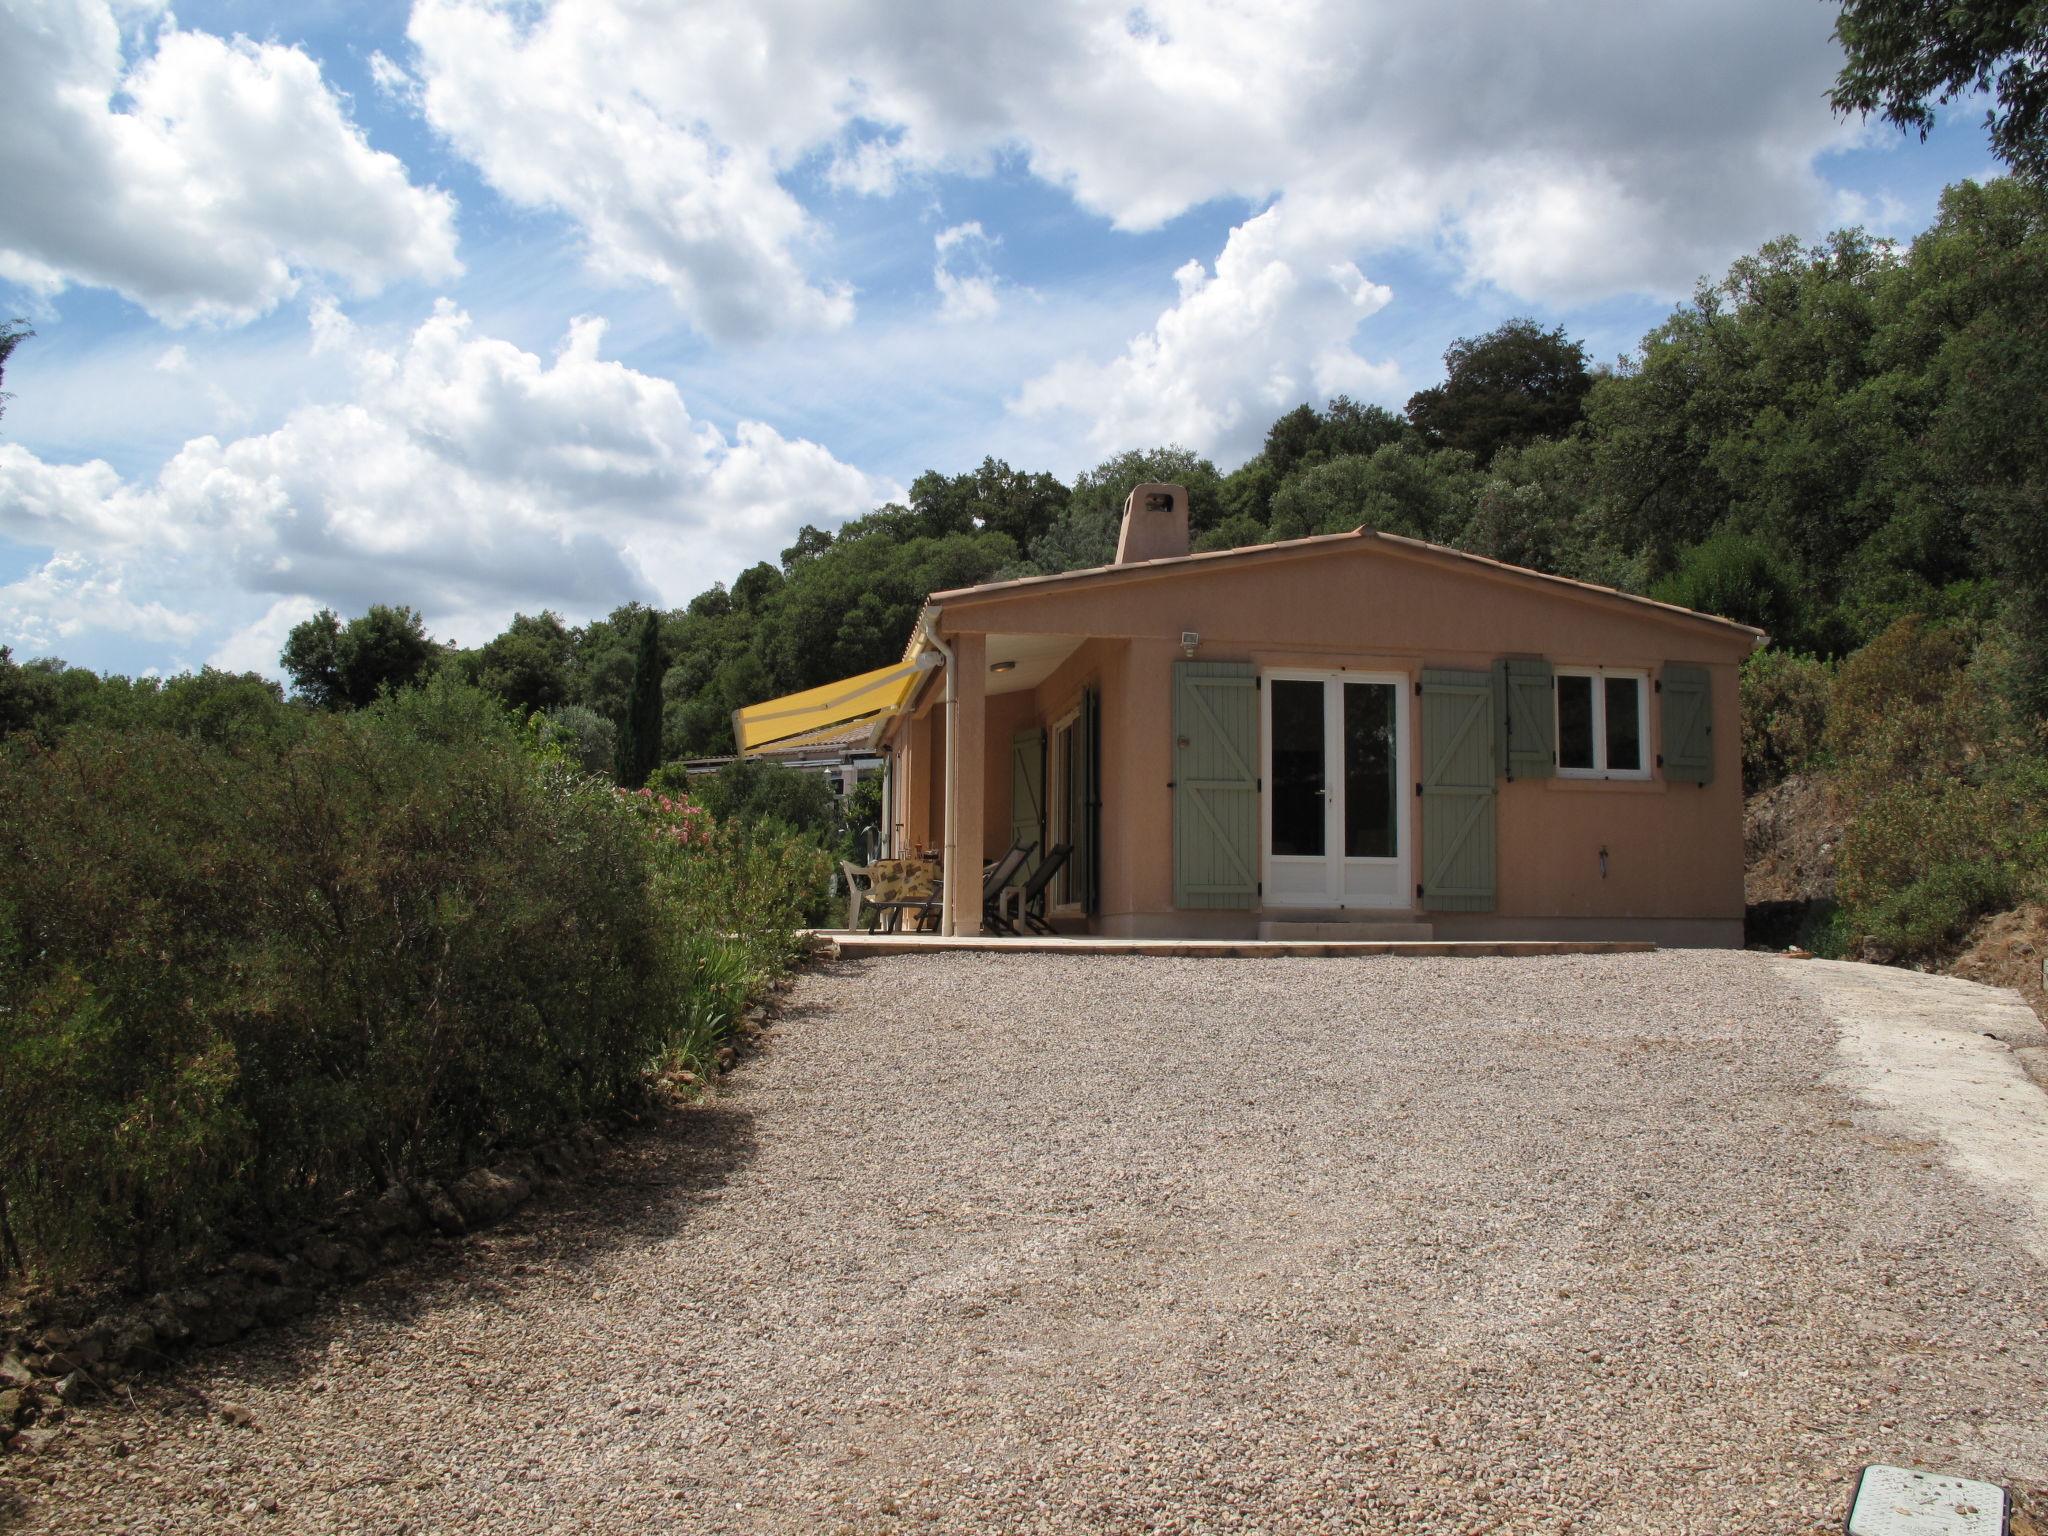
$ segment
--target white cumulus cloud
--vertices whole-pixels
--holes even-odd
[[[1178,270],[1179,301],[1111,360],[1070,359],[1029,382],[1012,404],[1022,415],[1069,417],[1105,453],[1136,444],[1174,442],[1230,458],[1250,454],[1274,417],[1304,399],[1344,393],[1371,400],[1393,396],[1401,381],[1393,365],[1374,362],[1352,347],[1353,331],[1391,299],[1390,289],[1370,281],[1343,255],[1344,241],[1282,204],[1234,229],[1212,273],[1196,260]]]
[[[995,315],[1001,306],[997,279],[989,259],[995,243],[977,220],[948,227],[935,236],[934,286],[941,299],[940,316],[947,321],[985,320]]]
[[[409,32],[427,116],[506,198],[575,219],[600,274],[664,284],[696,325],[719,339],[841,325],[851,314],[851,293],[828,275],[832,249],[795,191],[816,180],[843,194],[889,196],[939,176],[981,176],[1019,165],[1121,230],[1144,231],[1219,200],[1248,208],[1199,293],[1182,297],[1120,356],[1083,359],[1029,383],[1019,403],[1037,412],[1073,407],[1107,445],[1120,425],[1175,424],[1193,446],[1224,449],[1278,389],[1383,391],[1395,381],[1350,345],[1379,258],[1394,251],[1447,267],[1453,281],[1536,306],[1569,306],[1628,294],[1671,297],[1766,237],[1824,222],[1831,201],[1817,158],[1855,138],[1824,100],[1839,59],[1825,7],[1770,0],[1585,0],[1568,8],[1473,0],[1446,7],[1317,0],[1148,0],[1143,6],[949,6],[934,0],[706,0],[680,7],[619,0],[415,0]],[[987,317],[1002,293],[965,239],[938,251],[933,283],[946,317]]]
[[[829,526],[901,493],[811,444],[746,421],[730,435],[691,416],[675,386],[602,357],[603,321],[577,319],[550,360],[476,331],[466,314],[444,302],[395,349],[352,342],[353,398],[295,409],[276,430],[225,441],[209,436],[190,440],[149,479],[126,480],[106,463],[48,464],[18,444],[0,443],[0,538],[56,551],[23,591],[86,592],[84,573],[124,601],[102,605],[97,627],[138,635],[223,633],[217,655],[244,658],[313,603],[354,614],[373,602],[406,602],[423,610],[438,633],[476,640],[495,632],[515,610],[597,614],[631,598],[674,604],[782,547],[804,522]],[[59,594],[38,603],[55,614]]]
[[[420,58],[424,112],[505,199],[522,206],[560,210],[582,226],[592,267],[601,277],[650,281],[666,286],[692,322],[719,339],[751,338],[782,330],[842,326],[853,317],[852,293],[842,284],[812,284],[795,253],[810,234],[809,218],[779,180],[780,118],[812,122],[818,104],[768,98],[742,103],[742,94],[754,80],[773,91],[772,72],[749,56],[752,29],[742,7],[723,18],[706,13],[704,35],[695,35],[697,14],[652,6],[619,13],[604,5],[563,4],[539,13],[524,5],[418,0],[408,30]]]
[[[130,64],[115,11],[105,0],[49,0],[0,10],[0,276],[49,295],[75,283],[115,289],[168,323],[250,320],[295,292],[304,273],[322,272],[364,296],[402,278],[442,279],[458,273],[453,200],[443,191],[415,186],[396,157],[371,148],[312,58],[298,48],[181,30],[152,6],[122,6],[124,16],[142,15],[147,43]]]

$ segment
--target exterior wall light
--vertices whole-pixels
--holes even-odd
[[[1182,647],[1187,658],[1192,660],[1200,641],[1200,637],[1197,631],[1183,631],[1180,638]]]

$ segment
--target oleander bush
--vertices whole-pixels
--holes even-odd
[[[548,734],[522,731],[491,697],[444,679],[348,715],[313,714],[274,699],[233,730],[202,709],[190,720],[16,731],[0,745],[0,1259],[52,1279],[124,1267],[140,1285],[245,1234],[410,1176],[445,1171],[598,1113],[639,1091],[653,1062],[708,1057],[750,1000],[797,957],[796,922],[822,875],[820,851],[788,838],[718,826],[681,800],[650,810],[588,773]]]

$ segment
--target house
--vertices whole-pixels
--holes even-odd
[[[1124,937],[1624,938],[1687,945],[1740,945],[1744,912],[1738,666],[1765,639],[1757,629],[1635,596],[1369,530],[1191,555],[1186,490],[1150,483],[1131,491],[1114,564],[930,594],[900,665],[739,713],[743,752],[796,732],[862,724],[886,759],[885,832],[890,852],[937,851],[947,867],[946,931],[980,930],[978,871],[1017,840],[1074,850],[1052,887],[1053,913],[1063,930]]]

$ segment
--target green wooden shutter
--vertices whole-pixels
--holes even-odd
[[[1554,777],[1556,760],[1555,731],[1555,685],[1551,663],[1541,660],[1505,658],[1493,663],[1492,685],[1496,694],[1492,702],[1498,753],[1497,771],[1510,780]]]
[[[1177,908],[1249,910],[1258,904],[1258,853],[1257,696],[1255,670],[1244,662],[1175,662],[1174,752],[1174,897]]]
[[[1494,673],[1427,669],[1421,676],[1420,712],[1421,716],[1422,810],[1420,904],[1427,911],[1491,912],[1495,905],[1495,748],[1493,724],[1500,667]]]
[[[1041,845],[1014,875],[1011,884],[1021,886],[1043,857],[1044,803],[1043,799],[1044,755],[1042,731],[1033,729],[1013,735],[1011,757],[1013,803],[1012,826],[1013,843],[1037,843]]]
[[[1662,670],[1659,684],[1661,705],[1660,762],[1666,780],[1704,784],[1713,781],[1713,753],[1711,683],[1709,672],[1703,667],[1667,663]]]

